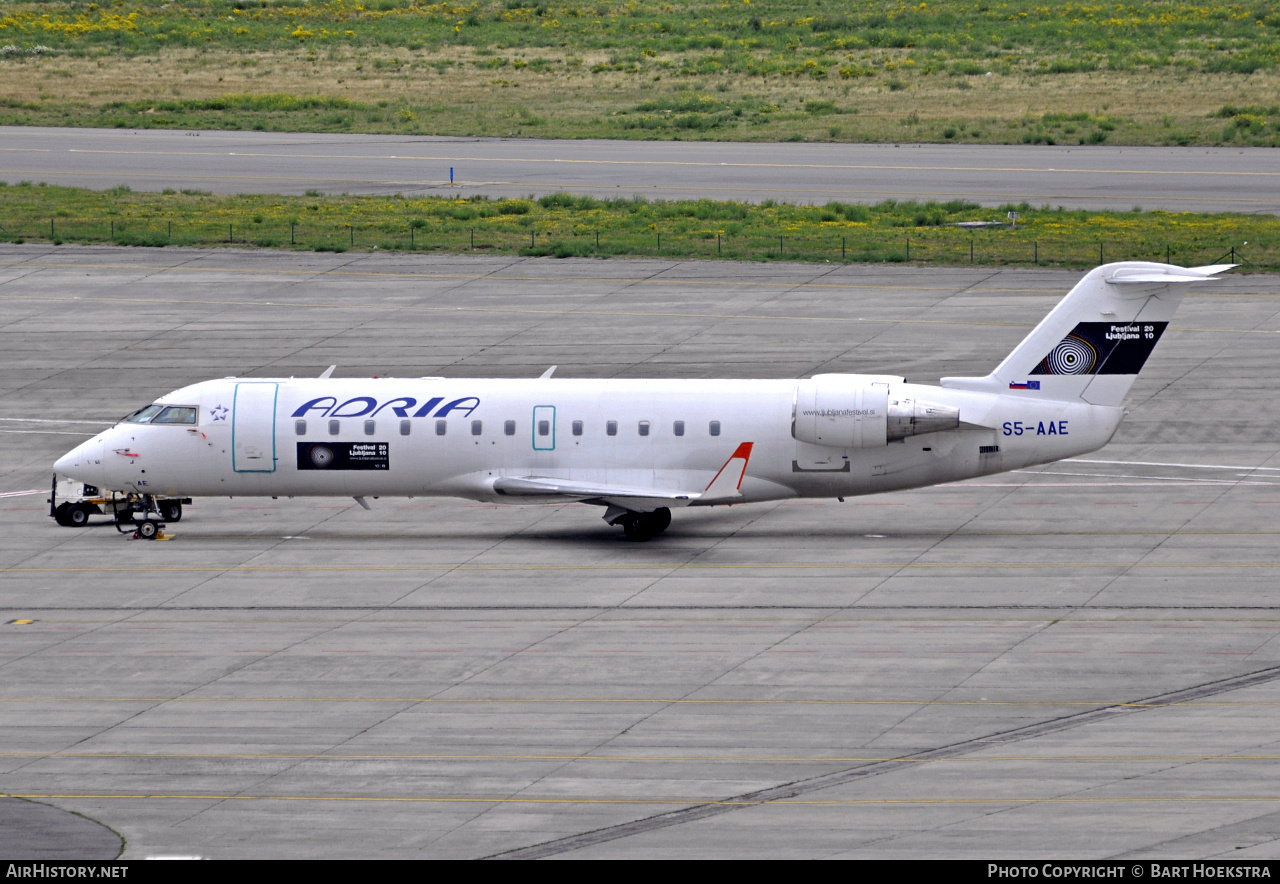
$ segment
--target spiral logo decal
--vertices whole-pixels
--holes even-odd
[[[1072,334],[1065,338],[1044,358],[1043,365],[1045,373],[1055,375],[1081,375],[1090,373],[1096,364],[1098,356],[1096,349],[1088,342]]]
[[[324,469],[330,466],[333,462],[335,458],[333,450],[326,446],[320,445],[315,445],[310,452],[310,460],[314,467],[318,469]]]

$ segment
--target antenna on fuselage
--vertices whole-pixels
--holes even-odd
[[[330,365],[324,372],[319,375],[319,379],[329,379],[337,367],[336,363],[335,365]]]

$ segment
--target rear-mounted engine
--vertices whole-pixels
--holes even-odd
[[[959,426],[959,409],[899,396],[891,397],[889,382],[871,381],[845,375],[820,375],[797,384],[793,410],[792,436],[800,441],[836,448],[865,448],[878,447],[912,436],[954,429]]]

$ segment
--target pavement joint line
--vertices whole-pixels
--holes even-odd
[[[853,563],[675,564],[671,563],[560,565],[494,565],[490,566],[447,564],[421,565],[345,566],[154,566],[122,568],[97,567],[0,568],[0,573],[194,573],[219,572],[228,574],[254,572],[286,573],[309,572],[393,572],[416,573],[430,571],[500,572],[618,571],[769,570],[849,570],[918,569],[984,569],[1031,570],[1133,568],[1169,569],[1191,568],[1220,569],[1280,568],[1280,562],[1241,563],[1237,562],[1113,562],[1008,563],[1004,562],[959,562],[933,563]]]
[[[120,753],[0,752],[2,758],[41,758],[49,760],[93,760],[119,758],[153,760],[182,759],[239,759],[334,761],[367,760],[421,760],[428,761],[523,760],[623,762],[826,763],[879,762],[900,761],[917,763],[946,762],[979,763],[1030,762],[1161,762],[1268,761],[1280,760],[1280,755],[1075,755],[968,756],[940,757],[925,761],[904,756],[737,756],[727,755],[691,756],[685,755],[665,756],[554,754],[333,754],[325,752],[311,753]]]
[[[856,699],[749,699],[731,698],[715,699],[619,697],[550,697],[546,698],[492,697],[219,697],[184,696],[158,697],[0,697],[0,703],[56,703],[60,702],[121,703],[175,703],[179,702],[220,703],[353,703],[430,704],[598,704],[738,705],[783,706],[805,705],[826,706],[929,706],[1026,707],[1089,707],[1094,711],[1106,709],[1140,709],[1180,707],[1243,708],[1280,706],[1280,701],[1192,701],[1172,703],[1089,701],[938,701],[927,699],[860,700]]]
[[[1077,803],[1081,804],[1140,803],[1280,803],[1280,796],[1162,796],[1064,797],[1047,796],[851,799],[779,799],[771,800],[674,798],[670,797],[636,798],[507,797],[453,796],[305,795],[258,795],[201,793],[20,793],[12,792],[0,796],[30,800],[153,800],[367,802],[438,803],[622,805],[675,805],[731,809],[767,805],[825,806],[966,804]],[[508,858],[503,853],[488,858]]]
[[[1227,692],[1269,683],[1280,678],[1280,666],[1273,666],[1164,693],[1133,702],[1099,707],[933,748],[905,754],[910,758],[923,760],[977,752],[993,746],[1018,742],[1154,708],[1182,705]],[[554,856],[656,830],[716,816],[735,809],[737,805],[707,803],[686,807],[494,854],[486,858],[538,858]],[[744,793],[721,800],[760,803],[797,800],[803,794],[848,784],[908,767],[907,761],[869,763]],[[1060,801],[1088,801],[1088,798],[1069,798]]]

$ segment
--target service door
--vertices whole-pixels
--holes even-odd
[[[275,414],[278,384],[266,382],[242,382],[235,385],[232,426],[233,468],[235,472],[274,472],[276,467]]]
[[[534,450],[551,451],[555,449],[555,407],[547,405],[533,407],[533,411],[532,444]]]

